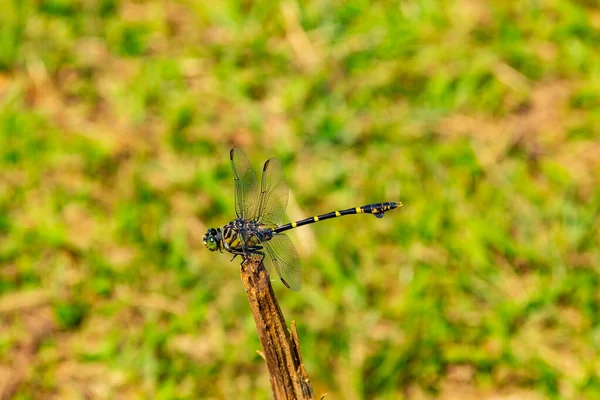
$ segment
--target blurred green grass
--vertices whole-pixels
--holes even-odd
[[[477,1],[281,2],[38,1],[0,0],[0,223],[0,377],[0,389],[19,398],[271,398],[254,324],[238,275],[238,263],[205,250],[200,239],[208,227],[225,225],[234,215],[228,151],[233,144],[244,148],[257,169],[269,156],[281,158],[292,192],[289,220],[376,201],[403,201],[406,206],[378,220],[359,215],[306,227],[292,234],[304,265],[304,287],[298,295],[275,283],[286,319],[298,322],[304,361],[317,394],[329,393],[328,398],[524,398],[594,399],[600,396],[599,314],[600,106],[600,15],[595,1]]]

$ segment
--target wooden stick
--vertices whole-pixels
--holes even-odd
[[[241,276],[250,304],[263,350],[262,355],[266,362],[270,376],[271,387],[276,400],[285,399],[314,399],[313,390],[301,359],[298,338],[295,323],[292,321],[292,333],[287,328],[286,323],[273,291],[268,274],[258,257],[248,257],[241,265]]]

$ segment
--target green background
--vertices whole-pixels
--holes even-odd
[[[597,1],[495,1],[457,0],[258,2],[0,0],[0,392],[18,399],[42,398],[267,399],[272,395],[253,320],[239,276],[239,262],[204,249],[201,237],[209,227],[222,226],[234,217],[232,181],[228,152],[233,145],[243,147],[257,171],[268,157],[281,159],[292,191],[287,220],[380,201],[402,201],[406,205],[379,220],[367,215],[345,217],[298,229],[292,236],[304,267],[304,288],[297,294],[273,282],[285,316],[297,322],[303,358],[317,396],[328,393],[327,399],[596,399],[600,397],[600,232],[600,13]]]

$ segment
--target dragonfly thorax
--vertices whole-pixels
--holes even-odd
[[[222,243],[223,249],[233,254],[247,254],[259,246],[261,242],[271,239],[272,235],[272,230],[263,226],[255,221],[238,218],[223,227],[222,234]]]

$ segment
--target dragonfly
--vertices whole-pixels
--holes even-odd
[[[333,218],[355,214],[371,214],[378,218],[382,218],[386,212],[402,206],[402,202],[387,202],[377,203],[335,211],[284,224],[283,220],[289,197],[289,188],[280,161],[273,157],[264,163],[261,182],[259,189],[257,177],[245,153],[239,147],[230,150],[230,158],[234,179],[234,199],[236,218],[221,228],[210,228],[203,237],[203,243],[209,251],[226,251],[234,255],[232,260],[240,255],[245,262],[247,258],[258,255],[271,276],[274,269],[284,285],[294,291],[300,291],[302,284],[302,271],[299,257],[291,239],[283,232],[302,226]]]

